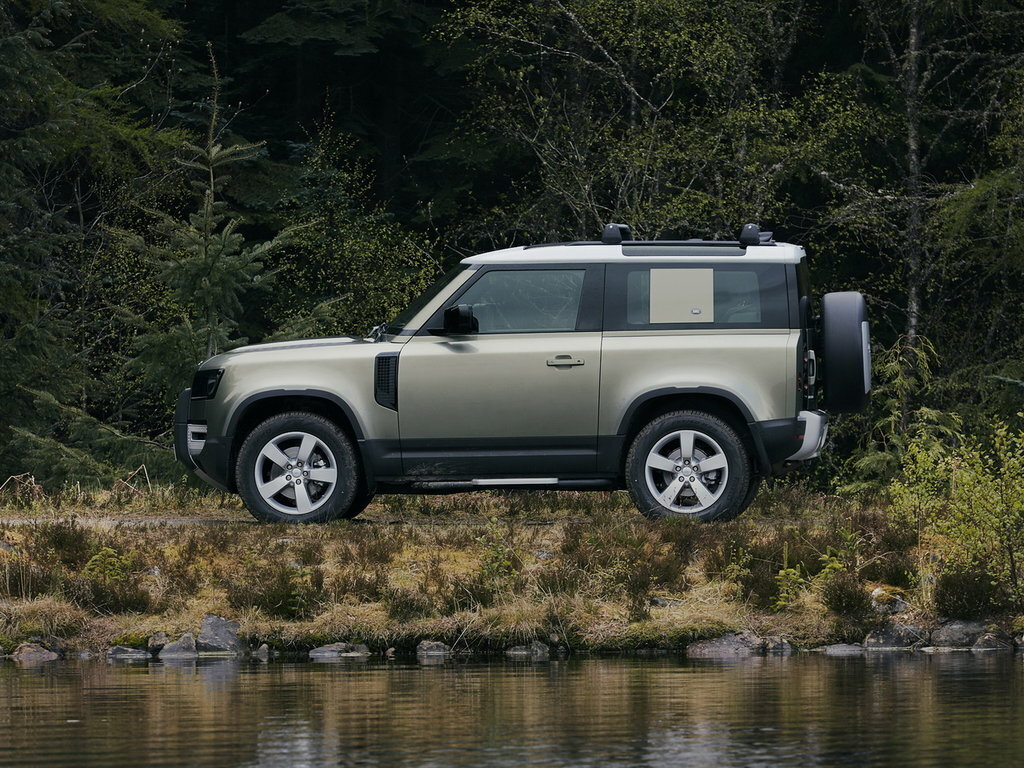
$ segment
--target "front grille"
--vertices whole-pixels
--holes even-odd
[[[386,352],[380,354],[376,357],[375,364],[374,392],[376,402],[381,406],[398,411],[398,352]]]

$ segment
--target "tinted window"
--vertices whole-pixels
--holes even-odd
[[[787,285],[784,265],[766,264],[716,264],[685,266],[649,265],[617,265],[609,269],[609,280],[606,330],[694,328],[785,328],[789,326]]]
[[[470,304],[478,321],[480,334],[555,331],[571,331],[576,329],[586,269],[568,270],[546,269],[542,270],[495,270],[484,273],[457,300],[457,304]]]

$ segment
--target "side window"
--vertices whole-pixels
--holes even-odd
[[[607,330],[695,328],[788,328],[788,292],[784,265],[768,264],[744,265],[709,265],[681,266],[632,265],[615,267],[609,277]]]
[[[494,270],[484,273],[458,298],[457,303],[472,305],[481,334],[568,331],[576,330],[586,270],[545,269],[541,270]]]

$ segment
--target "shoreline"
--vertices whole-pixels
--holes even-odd
[[[787,489],[764,493],[747,515],[732,523],[704,525],[687,520],[649,521],[639,516],[622,493],[478,493],[444,497],[383,497],[359,520],[322,526],[259,525],[230,497],[164,491],[123,499],[108,493],[76,499],[43,500],[32,506],[0,506],[0,652],[9,654],[26,642],[68,654],[120,647],[161,651],[162,643],[201,642],[204,617],[215,616],[234,624],[241,652],[302,653],[336,643],[364,646],[368,653],[410,655],[423,640],[494,659],[512,648],[543,644],[549,654],[698,654],[702,658],[737,658],[745,655],[800,652],[833,645],[832,655],[864,653],[852,644],[898,648],[951,647],[1010,650],[1024,642],[1019,620],[1009,611],[956,618],[937,613],[926,546],[892,520],[884,508]]]

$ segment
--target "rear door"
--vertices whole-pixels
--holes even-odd
[[[452,338],[422,331],[402,347],[399,364],[399,424],[404,471],[407,475],[445,477],[565,477],[595,472],[601,353],[601,320],[604,267],[577,265],[488,266],[444,307],[469,303],[480,326],[477,333]],[[426,329],[441,327],[443,309],[426,324]]]

